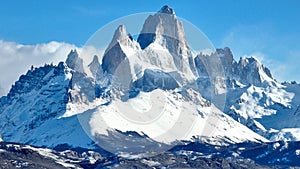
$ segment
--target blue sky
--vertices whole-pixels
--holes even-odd
[[[108,0],[110,1],[89,0],[85,1],[81,0],[76,1],[66,0],[65,1],[57,0],[48,1],[44,0],[32,0],[24,1],[10,0],[10,1],[0,1],[0,40],[8,41],[25,44],[36,44],[54,41],[64,42],[74,44],[79,47],[83,45],[92,34],[107,23],[126,15],[143,12],[154,12],[159,10],[163,5],[167,4],[173,8],[178,16],[187,20],[194,24],[203,31],[217,48],[228,46],[231,48],[237,60],[240,56],[249,55],[255,55],[266,65],[270,67],[275,77],[280,80],[295,80],[300,81],[300,74],[298,68],[300,64],[300,18],[300,1],[296,0],[255,0],[241,1],[237,0],[217,1],[210,1],[192,0],[188,1],[180,0],[153,0],[149,1],[133,0],[124,1]]]

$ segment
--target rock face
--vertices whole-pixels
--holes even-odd
[[[178,21],[176,16],[172,9],[167,6],[164,6],[159,12],[153,15],[150,15],[146,20],[144,24],[141,32],[138,38],[138,42],[139,42],[142,49],[146,48],[148,46],[156,40],[161,37],[165,38],[166,42],[164,42],[165,47],[167,47],[172,54],[178,55],[182,54],[188,50],[189,48],[185,38],[185,36],[182,24],[180,21]]]
[[[103,75],[103,71],[100,63],[99,62],[98,57],[96,54],[93,58],[92,62],[88,65],[89,69],[91,72],[94,78],[97,79],[101,78]]]
[[[96,74],[101,66],[99,62],[98,57],[95,55],[93,58],[92,62],[87,66],[90,68],[90,72],[91,71],[93,75],[97,75]]]
[[[252,57],[250,58],[241,58],[239,61],[238,66],[240,81],[245,83],[252,84],[258,86],[263,85],[261,84],[265,81],[269,81],[273,79],[271,74],[270,70],[262,65],[259,61]]]
[[[115,72],[118,67],[122,68],[127,66],[124,65],[128,65],[128,60],[125,58],[127,57],[122,48],[121,45],[128,46],[132,46],[132,41],[128,35],[127,35],[125,26],[124,25],[120,25],[116,30],[114,34],[113,38],[105,52],[102,62],[102,67],[103,71],[111,74],[115,73]],[[121,65],[122,65],[124,66],[120,66]]]
[[[85,148],[91,141],[81,127],[76,116],[70,117],[68,119],[61,117],[67,110],[67,105],[72,97],[69,92],[73,85],[70,83],[72,76],[72,70],[69,69],[66,64],[61,62],[58,66],[48,65],[28,71],[26,75],[22,75],[18,81],[14,84],[7,97],[0,98],[0,102],[4,103],[0,107],[0,117],[1,121],[0,125],[1,131],[1,135],[5,140],[23,143],[29,143],[33,145],[40,146],[46,145],[52,148],[60,144],[64,144],[72,140],[77,141]],[[74,97],[80,97],[80,95],[76,95]]]
[[[137,89],[141,89],[142,91],[146,91],[148,92],[158,88],[160,89],[167,90],[175,89],[175,88],[179,87],[179,86],[175,79],[170,75],[161,71],[153,70],[146,69],[144,73],[143,77],[134,82],[133,86]]]
[[[76,48],[75,50],[71,50],[69,54],[68,55],[66,62],[67,66],[72,69],[80,72],[84,72],[83,67],[83,61],[82,59],[78,57],[78,52],[77,54]]]
[[[222,77],[226,79],[230,79],[239,81],[244,84],[253,84],[257,86],[262,86],[264,81],[268,82],[273,81],[273,79],[269,69],[265,67],[256,59],[252,57],[250,58],[241,58],[238,63],[234,60],[233,55],[231,51],[227,46],[223,49],[217,49],[216,52],[210,55],[206,55],[201,53],[195,58],[195,62],[200,79],[201,78],[209,77],[212,78],[218,76]]]
[[[152,43],[156,41],[169,50],[174,59],[175,64],[179,70],[184,70],[186,65],[189,65],[194,71],[194,65],[191,53],[188,44],[186,40],[184,31],[182,23],[178,20],[173,10],[169,6],[164,6],[158,13],[149,16],[146,20],[144,24],[141,32],[137,40],[143,50],[147,47]]]

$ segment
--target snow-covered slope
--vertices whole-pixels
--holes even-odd
[[[299,106],[300,105],[299,94],[300,89],[298,84],[281,84],[274,80],[269,69],[263,66],[255,57],[245,58],[240,58],[239,62],[235,61],[229,48],[225,48],[223,49],[219,49],[210,55],[204,55],[200,53],[195,59],[199,75],[197,81],[200,93],[206,98],[214,103],[215,105],[237,121],[247,126],[257,133],[273,141],[284,140],[291,140],[298,141],[300,137],[296,135],[299,133]],[[220,103],[220,98],[222,98]]]
[[[237,103],[233,104],[230,109],[229,113],[238,118],[240,122],[248,126],[253,129],[258,131],[263,135],[273,141],[286,140],[299,141],[299,129],[300,125],[299,106],[300,105],[299,98],[299,92],[300,90],[299,85],[295,84],[294,85],[288,84],[287,86],[277,85],[278,86],[270,85],[265,87],[261,87],[251,86],[246,89],[239,98]]]
[[[142,135],[145,134],[156,141],[160,142],[169,143],[181,139],[190,139],[194,136],[204,136],[219,139],[223,139],[229,142],[258,141],[265,141],[267,140],[238,123],[228,116],[224,114],[214,106],[208,102],[192,89],[178,90],[167,90],[157,89],[150,92],[139,92],[135,97],[128,100],[124,103],[117,97],[113,99],[103,93],[98,99],[93,95],[92,101],[84,102],[82,96],[80,99],[80,91],[85,83],[76,83],[70,79],[77,75],[73,70],[69,69],[65,64],[61,63],[57,66],[53,66],[49,65],[33,70],[28,71],[26,75],[21,76],[19,81],[14,85],[7,97],[1,98],[1,112],[0,116],[1,120],[1,135],[5,141],[11,141],[41,146],[54,147],[61,144],[68,144],[73,147],[82,147],[93,148],[92,139],[87,136],[94,138],[97,134],[107,134],[108,130],[112,130],[116,129],[123,132],[130,131],[135,131]],[[132,108],[137,109],[138,116],[135,117],[141,122],[146,122],[152,118],[157,118],[155,112],[160,109],[159,105],[153,106],[158,103],[165,107],[154,123],[144,124],[135,123],[122,118],[120,108],[126,108],[121,110],[127,110],[128,105],[132,105]],[[151,101],[152,95],[157,95],[161,100]],[[88,81],[93,84],[86,75],[80,74]],[[142,113],[144,110],[148,115]],[[147,109],[152,109],[148,113]]]
[[[2,97],[0,111],[1,109],[0,119],[1,136],[7,141],[26,143],[39,146],[55,147],[60,144],[68,144],[75,147],[92,147],[92,142],[82,129],[76,117],[60,118],[60,116],[66,112],[66,104],[68,103],[69,97],[68,93],[70,80],[72,77],[72,70],[68,68],[62,61],[58,66],[46,65],[43,67],[28,71],[26,75],[22,75],[20,78],[11,89],[7,97]]]

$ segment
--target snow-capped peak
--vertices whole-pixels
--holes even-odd
[[[247,82],[250,84],[258,85],[259,86],[263,84],[265,82],[274,82],[270,70],[262,65],[256,58],[252,57],[248,58],[240,58],[239,62],[238,63],[238,68],[240,73],[240,77],[242,82]]]
[[[252,84],[258,86],[264,85],[264,82],[271,83],[276,83],[271,74],[270,70],[262,65],[256,58],[252,57],[241,58],[238,62],[235,61],[232,53],[230,48],[226,47],[223,49],[217,49],[216,52],[209,54],[204,54],[200,53],[195,59],[195,61],[198,71],[199,77],[205,77],[212,76],[210,77],[219,76],[223,77],[236,80],[245,85]]]

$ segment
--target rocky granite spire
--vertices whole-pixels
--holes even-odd
[[[186,39],[182,23],[177,18],[173,9],[168,6],[164,6],[155,14],[149,16],[146,20],[144,24],[141,32],[137,40],[143,50],[148,47],[152,43],[157,43],[164,47],[168,49],[174,59],[175,65],[177,66],[178,70],[182,70],[186,69],[184,65],[190,66],[192,70],[195,70],[191,52]]]
[[[155,14],[148,17],[145,22],[142,29],[137,41],[139,42],[142,49],[146,48],[147,46],[153,42],[158,38],[161,36],[167,39],[166,47],[170,50],[171,53],[179,54],[183,52],[183,48],[184,50],[189,49],[185,37],[185,35],[182,24],[177,18],[172,8],[168,7],[169,6],[164,6]]]
[[[94,57],[92,61],[88,66],[93,76],[96,78],[102,75],[103,71],[102,70],[101,64],[99,63],[98,56],[96,55],[94,55]]]
[[[121,44],[125,46],[132,46],[132,41],[131,36],[130,36],[127,34],[125,25],[119,25],[117,29],[115,30],[113,38],[105,52],[106,53],[113,47],[117,44]]]
[[[125,26],[124,25],[120,25],[116,30],[114,34],[113,38],[105,52],[102,62],[102,67],[103,71],[108,73],[113,74],[118,66],[125,60],[126,56],[126,55],[122,49],[121,45],[128,46],[133,46],[131,38],[127,35]]]
[[[264,81],[272,81],[273,79],[269,69],[263,66],[258,60],[253,57],[247,58],[240,58],[239,62],[236,62],[233,57],[231,50],[227,46],[223,49],[216,49],[216,52],[209,55],[207,55],[200,53],[195,59],[195,61],[199,76],[203,78],[204,77],[212,76],[213,77],[220,76],[225,78],[234,79],[244,84],[253,84],[257,86],[261,86]]]
[[[83,72],[83,60],[80,58],[79,57],[77,52],[75,48],[74,50],[71,50],[70,53],[69,53],[67,58],[66,61],[67,66],[72,69],[80,72]]]

